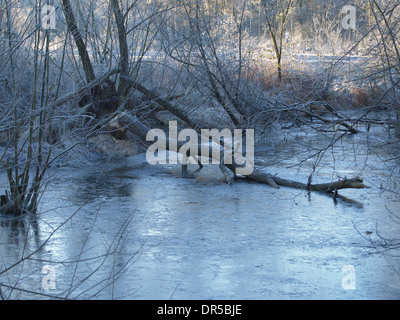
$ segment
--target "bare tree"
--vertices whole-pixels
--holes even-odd
[[[282,56],[284,44],[284,40],[285,28],[289,16],[294,5],[294,0],[289,0],[277,1],[261,0],[264,7],[265,13],[268,29],[272,42],[275,54],[277,66],[278,77],[280,82],[282,79]]]

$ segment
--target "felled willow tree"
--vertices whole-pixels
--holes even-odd
[[[167,47],[174,48],[166,53],[173,59],[184,65],[187,69],[189,74],[196,74],[200,80],[209,90],[212,96],[226,112],[234,126],[239,126],[242,120],[246,120],[247,113],[242,97],[241,77],[244,67],[242,54],[243,50],[242,46],[244,31],[244,21],[246,0],[239,6],[233,5],[231,8],[234,19],[232,24],[235,31],[231,37],[236,37],[238,61],[227,61],[222,52],[224,45],[217,40],[221,35],[218,30],[213,30],[212,25],[217,22],[204,14],[210,10],[201,0],[191,1],[182,0],[176,3],[175,8],[179,8],[182,25],[176,31],[177,40],[181,36],[185,40],[176,42],[185,44],[181,51],[179,45],[167,43]],[[140,83],[131,75],[134,63],[130,59],[127,25],[127,18],[133,6],[123,9],[118,0],[111,0],[110,4],[114,17],[118,38],[119,55],[118,85],[112,94],[122,106],[125,97],[131,91],[137,90],[154,102],[157,110],[167,110],[181,120],[187,127],[198,128],[197,124],[193,121],[186,110],[160,97]],[[280,185],[319,191],[323,190],[328,191],[344,188],[365,188],[360,178],[321,185],[303,184],[270,176],[257,169],[247,178],[276,187]],[[69,0],[63,0],[63,8],[69,31],[73,34],[88,82],[93,81],[94,76],[86,46],[77,27],[71,5]],[[146,141],[146,134],[150,129],[136,117],[125,113],[119,119],[121,124],[141,139]],[[282,46],[283,30],[292,2],[288,1],[283,8],[283,17],[279,28],[275,30],[271,19],[271,35],[276,36],[277,51],[282,55]],[[220,168],[226,174],[227,170],[235,171],[235,167]],[[179,56],[183,51],[186,56],[186,60],[182,60]],[[92,97],[95,102],[98,98],[95,91]]]

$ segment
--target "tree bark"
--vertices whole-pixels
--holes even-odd
[[[126,36],[126,29],[125,25],[124,16],[121,11],[118,0],[112,0],[112,6],[116,22],[118,33],[119,44],[120,52],[120,62],[121,74],[120,81],[118,87],[117,92],[119,96],[125,96],[128,90],[128,82],[124,77],[129,77],[129,54],[127,41]]]
[[[344,179],[337,181],[328,183],[316,184],[309,184],[291,180],[285,179],[262,172],[257,168],[251,175],[247,176],[248,179],[260,182],[265,183],[277,189],[281,186],[294,188],[313,191],[326,192],[332,192],[336,190],[345,189],[349,188],[360,189],[367,188],[362,179],[358,177],[351,179]]]
[[[88,83],[95,80],[95,75],[93,67],[90,60],[89,54],[88,54],[86,45],[83,40],[75,19],[70,2],[69,0],[62,0],[63,9],[64,13],[68,27],[68,29],[71,33],[77,46],[86,77]]]

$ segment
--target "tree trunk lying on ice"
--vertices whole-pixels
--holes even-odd
[[[260,168],[254,168],[254,171],[250,174],[243,177],[247,179],[267,184],[275,188],[279,188],[281,186],[296,188],[312,191],[329,192],[337,192],[337,190],[349,188],[357,188],[355,189],[367,188],[362,179],[358,177],[351,179],[343,179],[338,181],[319,184],[303,183],[278,177],[265,172]],[[122,114],[119,118],[119,123],[123,126],[145,141],[147,133],[150,129],[142,123],[135,117],[128,114]],[[220,168],[226,179],[227,183],[231,183],[235,177],[234,173],[238,166],[237,164],[223,164],[223,155],[220,164]],[[211,157],[213,154],[210,146],[210,153]],[[198,162],[200,168],[203,166]],[[179,150],[169,150],[177,152]],[[170,145],[168,142],[166,146]]]
[[[267,184],[272,187],[277,188],[280,186],[282,186],[312,191],[329,192],[333,192],[336,190],[352,188],[357,189],[362,189],[367,187],[363,182],[362,178],[358,177],[350,179],[345,178],[341,180],[336,181],[327,183],[315,184],[309,184],[281,178],[261,171],[260,169],[255,169],[253,173],[245,178]]]

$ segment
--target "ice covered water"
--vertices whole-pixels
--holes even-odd
[[[398,238],[400,226],[389,213],[398,211],[399,199],[395,192],[397,177],[379,154],[370,152],[374,144],[362,144],[363,137],[347,136],[333,150],[329,150],[321,158],[314,176],[315,182],[360,175],[371,188],[363,190],[340,190],[341,198],[336,205],[328,195],[288,188],[274,189],[257,183],[237,181],[232,185],[226,185],[217,165],[208,165],[194,176],[182,178],[179,165],[150,166],[142,154],[116,163],[76,170],[68,169],[58,170],[48,186],[41,203],[40,214],[37,218],[0,217],[0,233],[1,271],[25,257],[24,261],[0,275],[3,293],[12,297],[46,299],[49,295],[72,298],[137,299],[397,299],[400,295],[399,256],[395,251],[377,255],[369,240],[380,240],[378,234],[389,239]],[[256,164],[268,165],[268,172],[306,182],[315,159],[301,161],[307,151],[311,155],[323,142],[320,137],[292,133],[283,142],[256,150]],[[197,169],[195,165],[189,165],[189,172]],[[43,295],[31,295],[31,290]],[[10,291],[8,287],[23,289]]]

